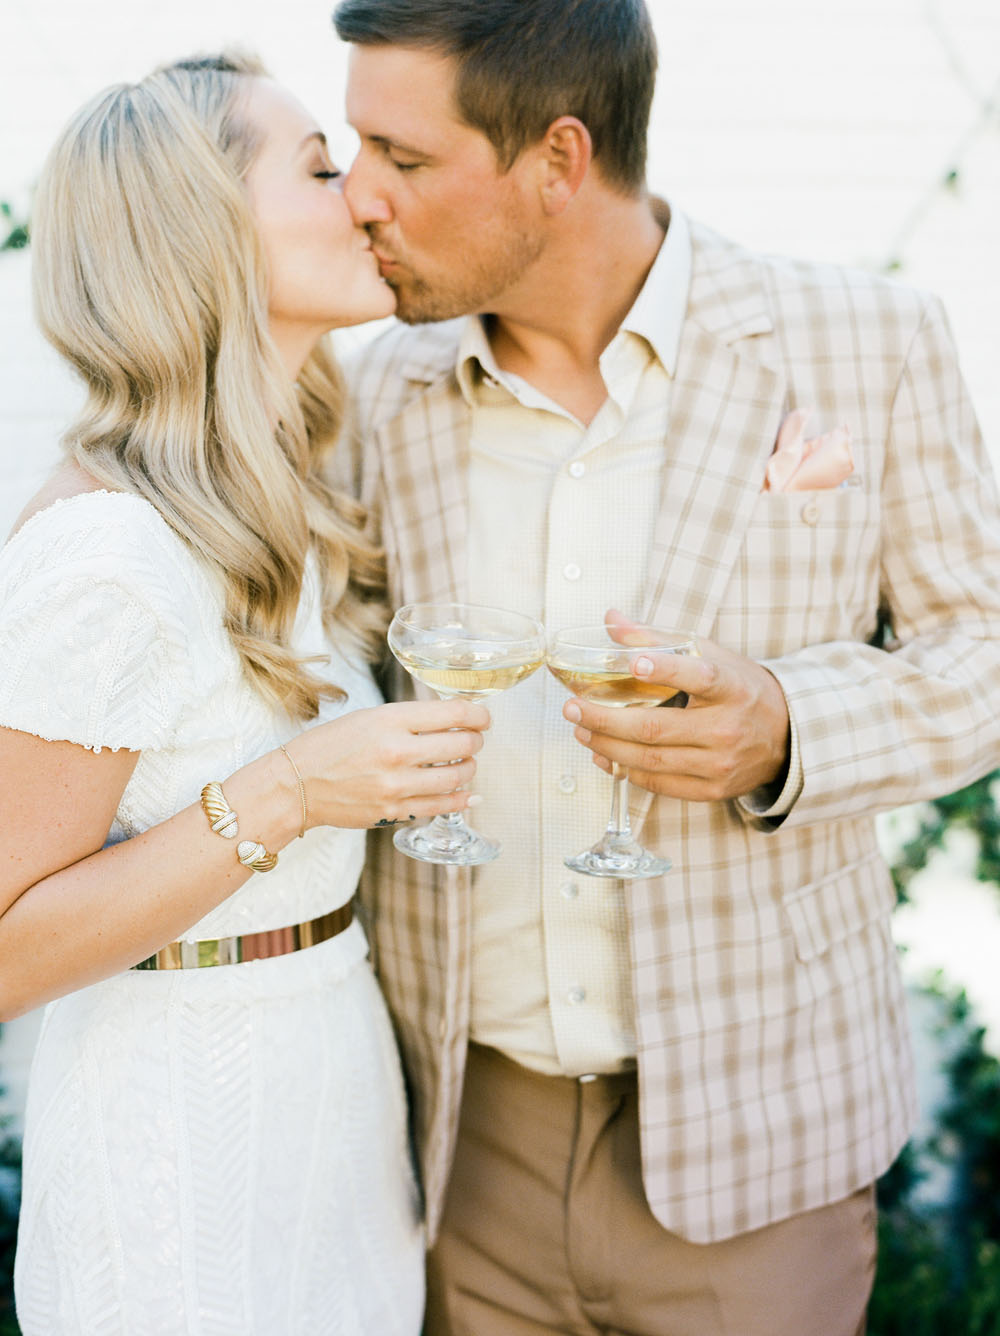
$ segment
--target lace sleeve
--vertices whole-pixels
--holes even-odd
[[[182,639],[166,605],[170,573],[147,571],[148,551],[109,524],[84,535],[77,528],[68,542],[64,524],[56,535],[41,515],[29,534],[18,535],[0,556],[0,725],[52,740],[72,741],[91,749],[158,749],[168,746],[190,693]]]

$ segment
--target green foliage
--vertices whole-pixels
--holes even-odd
[[[911,1145],[879,1184],[879,1264],[869,1315],[869,1336],[1000,1336],[1000,1062],[984,1048],[984,1030],[975,1021],[965,992],[946,993],[939,982],[928,991],[937,999],[940,1015],[939,1034],[948,1094],[933,1135],[920,1145]],[[903,846],[894,861],[893,873],[900,899],[905,901],[913,878],[944,845],[949,832],[960,829],[974,836],[976,878],[1000,888],[1000,819],[997,803],[999,770],[961,790],[921,806],[916,832]],[[945,1167],[951,1181],[946,1200],[938,1202],[925,1191],[928,1172]]]
[[[933,1135],[921,1145],[911,1144],[879,1185],[879,1264],[869,1315],[868,1336],[1000,1336],[1000,1192],[996,1181],[1000,1159],[1000,1061],[984,1049],[984,1028],[976,1023],[964,992],[945,993],[939,983],[929,991],[940,1009],[939,1038],[946,1057],[943,1065],[949,1092]],[[950,1185],[943,1202],[923,1193],[929,1168],[946,1166]]]
[[[18,1336],[18,1329],[13,1310],[13,1269],[20,1190],[20,1149],[18,1143],[7,1132],[7,1120],[0,1118],[0,1336]]]
[[[29,244],[30,232],[27,220],[20,220],[15,218],[12,208],[6,201],[0,201],[0,251],[23,249]],[[2,1328],[0,1326],[0,1336],[4,1336]]]
[[[905,843],[894,863],[893,874],[900,900],[906,900],[912,878],[926,867],[932,854],[943,847],[946,836],[951,830],[966,830],[975,837],[977,848],[975,874],[978,879],[1000,888],[1000,820],[996,800],[997,789],[1000,785],[1000,771],[996,771],[963,789],[927,803],[920,808],[919,826],[915,835]]]

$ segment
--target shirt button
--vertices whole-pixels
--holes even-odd
[[[564,774],[558,781],[559,790],[564,794],[572,794],[576,792],[577,784],[574,775]]]
[[[801,511],[801,517],[804,522],[809,525],[815,525],[819,519],[820,511],[819,504],[813,500],[804,504]]]
[[[581,461],[575,460],[568,465],[568,471],[571,477],[575,478],[579,478],[583,476],[586,470],[585,464]]]
[[[570,988],[567,993],[567,1000],[572,1005],[578,1005],[584,1002],[586,995],[586,990],[583,986],[577,985]]]
[[[564,567],[563,572],[564,577],[570,581],[575,581],[579,579],[582,573],[580,567],[574,563],[569,563]]]
[[[575,882],[568,881],[562,884],[560,888],[561,895],[568,900],[573,900],[577,898],[579,894],[579,888]]]

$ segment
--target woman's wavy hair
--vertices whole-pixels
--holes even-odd
[[[38,186],[32,232],[35,308],[43,333],[86,382],[87,402],[62,442],[71,458],[102,485],[146,498],[222,583],[226,627],[250,681],[262,696],[301,720],[316,717],[321,697],[344,695],[289,648],[308,553],[316,555],[325,625],[373,652],[384,625],[381,554],[365,539],[363,510],[323,482],[322,465],[340,427],[344,389],[329,351],[320,343],[293,385],[268,334],[267,273],[244,181],[258,146],[259,133],[241,110],[249,79],[267,74],[257,59],[236,53],[183,60],[160,69],[136,84],[111,87],[80,110],[53,148]]]

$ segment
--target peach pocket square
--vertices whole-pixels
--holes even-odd
[[[763,490],[779,492],[830,489],[842,486],[854,471],[849,428],[841,425],[824,434],[807,440],[803,434],[811,410],[798,409],[789,413],[782,422],[774,451],[767,464]]]

